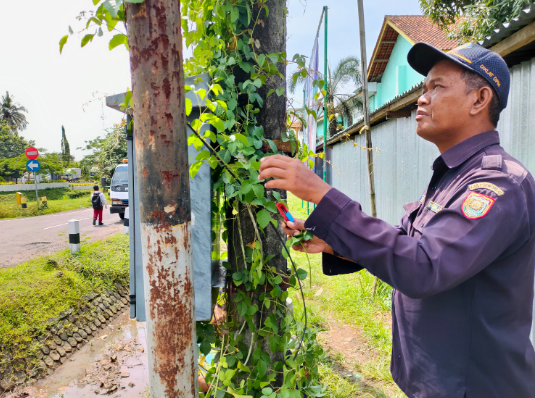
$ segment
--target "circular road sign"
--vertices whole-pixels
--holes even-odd
[[[41,166],[39,162],[39,161],[31,159],[27,161],[26,166],[28,170],[32,172],[38,172]]]
[[[37,159],[39,155],[38,149],[34,147],[30,147],[25,150],[26,157],[29,159]]]

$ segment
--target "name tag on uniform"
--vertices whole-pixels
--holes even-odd
[[[480,183],[476,183],[469,185],[469,189],[471,190],[482,189],[487,189],[495,193],[499,196],[503,195],[504,193],[505,192],[495,185],[491,183],[486,182],[482,182]]]
[[[443,209],[443,206],[440,205],[435,202],[431,201],[430,201],[427,207],[427,208],[435,213],[437,213]]]

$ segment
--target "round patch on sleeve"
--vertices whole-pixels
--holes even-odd
[[[485,195],[474,192],[470,192],[470,193],[465,200],[462,205],[462,211],[465,216],[470,219],[476,219],[484,217],[489,211],[493,205],[495,201],[495,199]]]

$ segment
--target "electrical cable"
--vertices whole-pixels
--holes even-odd
[[[284,240],[279,234],[277,229],[273,225],[270,221],[269,225],[271,225],[274,231],[277,236],[281,241],[291,263],[297,279],[299,286],[303,303],[304,315],[304,322],[303,333],[295,353],[293,360],[295,360],[302,346],[304,339],[307,327],[307,312],[303,289],[301,282],[297,274],[297,269]],[[208,148],[211,153],[217,158],[219,162],[238,182],[243,183],[234,173],[230,168],[221,158],[210,144],[193,128],[188,121],[187,124],[198,138],[202,141],[203,145]]]

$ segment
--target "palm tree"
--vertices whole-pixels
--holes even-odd
[[[340,60],[332,72],[330,67],[328,67],[327,97],[327,108],[328,116],[338,113],[339,116],[347,118],[350,125],[352,122],[352,118],[351,111],[356,108],[362,110],[362,99],[352,93],[343,93],[344,87],[350,83],[358,87],[362,84],[360,69],[360,61],[357,57],[349,56]],[[306,78],[301,72],[301,68],[291,73],[288,90],[293,94],[297,86],[303,84]],[[337,129],[337,118],[332,118],[329,124],[329,131],[331,135],[335,134]],[[323,73],[318,78],[323,79]],[[322,106],[318,111],[322,110]]]
[[[10,95],[8,91],[6,91],[6,95],[2,97],[0,105],[0,118],[6,122],[13,132],[17,134],[17,130],[23,130],[27,127],[28,123],[26,116],[22,113],[29,111],[24,107],[19,104],[14,102],[14,97]]]

